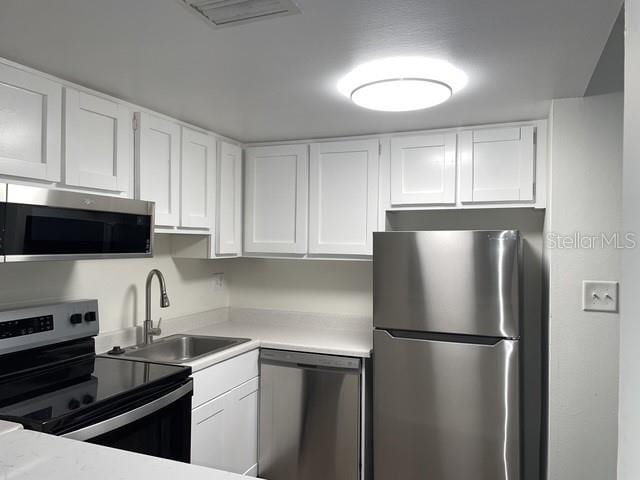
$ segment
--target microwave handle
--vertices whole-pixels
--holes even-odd
[[[117,429],[138,420],[159,410],[169,405],[193,390],[192,380],[177,389],[151,402],[119,415],[83,428],[60,435],[62,437],[76,440],[85,441],[99,436]]]

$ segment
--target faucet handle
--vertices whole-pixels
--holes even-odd
[[[157,325],[158,326],[153,326],[153,322],[151,320],[151,324],[149,329],[148,330],[150,335],[156,336],[161,335],[161,330],[160,326],[163,318],[159,318]]]

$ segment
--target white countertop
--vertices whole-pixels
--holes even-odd
[[[244,476],[222,471],[134,453],[22,429],[8,422],[0,422],[0,479],[23,480],[142,480],[150,479],[159,480],[176,480],[180,479],[199,480],[239,480],[249,478]]]
[[[246,338],[250,341],[194,361],[186,364],[196,371],[260,347],[315,353],[365,358],[370,357],[372,346],[372,333],[371,320],[367,318],[351,316],[243,308],[233,308],[200,313],[165,321],[162,326],[164,336],[179,334]],[[116,343],[103,340],[99,343],[105,351]]]
[[[317,317],[309,318],[308,314],[292,312],[269,312],[261,310],[243,309],[232,313],[229,320],[179,332],[195,335],[247,338],[251,341],[189,363],[194,372],[237,355],[260,347],[305,352],[365,358],[369,357],[372,347],[372,330],[365,325],[343,322],[321,322]]]

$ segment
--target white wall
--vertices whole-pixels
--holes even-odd
[[[640,476],[640,301],[640,250],[635,249],[622,252],[622,271],[620,365],[619,462],[619,480],[637,480]],[[624,142],[623,185],[623,227],[624,231],[640,233],[640,27],[640,0],[626,0],[625,96]]]
[[[372,262],[356,261],[294,260],[241,258],[236,260],[227,266],[230,289],[230,305],[236,307],[244,307],[368,316],[372,316]]]
[[[618,355],[618,314],[585,312],[581,308],[582,280],[620,280],[619,251],[610,247],[590,249],[547,249],[549,301],[549,397],[548,480],[612,480],[616,478]],[[551,140],[550,193],[545,228],[547,233],[572,234],[577,231],[586,234],[602,232],[618,232],[621,227],[621,194],[623,98],[621,93],[601,96],[553,101],[551,115]]]
[[[212,274],[223,271],[228,264],[226,260],[211,261],[174,259],[170,257],[170,243],[168,235],[156,235],[154,257],[149,259],[136,259],[60,262],[40,262],[16,264],[0,264],[0,306],[17,303],[49,302],[64,299],[98,298],[100,311],[100,328],[102,333],[142,324],[144,320],[145,280],[150,269],[159,268],[165,276],[171,307],[161,310],[159,306],[157,278],[153,280],[152,307],[153,318],[163,317],[169,318],[220,307],[228,305],[228,289],[214,290]]]

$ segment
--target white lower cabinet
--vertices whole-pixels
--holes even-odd
[[[259,379],[257,377],[196,408],[192,413],[192,438],[191,463],[241,474],[257,469],[257,435]]]
[[[194,390],[192,418],[192,430],[191,463],[236,473],[250,475],[257,475],[258,407],[259,397],[258,350],[254,350],[194,373]]]
[[[227,439],[227,444],[230,451],[231,471],[245,474],[253,470],[257,471],[258,425],[259,383],[259,378],[255,378],[229,392],[230,417],[230,435]]]
[[[229,431],[228,427],[230,412],[228,406],[227,395],[223,395],[193,410],[192,415],[192,430],[191,463],[204,466],[226,470],[230,469],[229,459],[225,457],[227,438]]]

